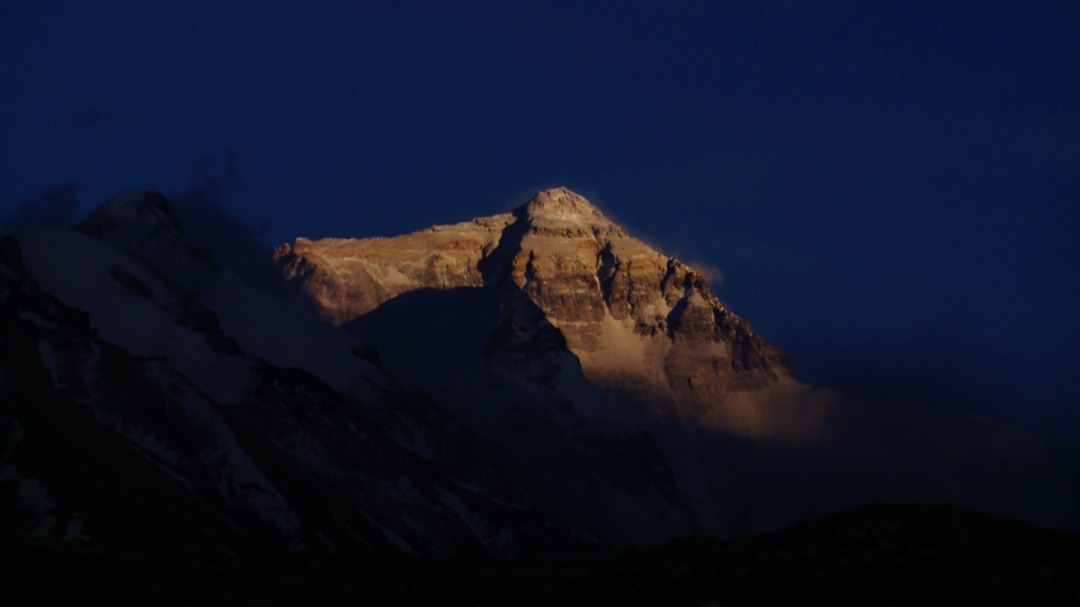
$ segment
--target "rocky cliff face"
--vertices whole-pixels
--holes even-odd
[[[582,197],[564,188],[542,191],[532,201],[507,213],[387,239],[298,241],[278,248],[274,255],[287,277],[298,282],[324,318],[338,324],[359,317],[398,295],[418,289],[511,285],[528,296],[565,338],[567,347],[578,357],[589,379],[620,402],[663,409],[684,419],[709,419],[718,403],[735,394],[754,392],[782,383],[793,383],[785,358],[719,301],[699,272],[632,237]]]
[[[426,287],[445,289],[462,286],[482,286],[485,282],[478,266],[495,249],[504,229],[515,220],[512,215],[506,214],[448,226],[436,226],[424,231],[394,238],[298,240],[277,248],[273,254],[288,279],[301,281],[304,290],[317,305],[320,315],[326,320],[339,325],[367,313],[386,301],[403,293]]]

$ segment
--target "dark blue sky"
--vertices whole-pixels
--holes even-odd
[[[2,217],[49,222],[82,212],[123,188],[151,185],[173,195],[223,171],[231,149],[240,182],[224,199],[225,208],[254,226],[268,222],[267,247],[295,237],[388,235],[501,211],[542,187],[566,185],[591,198],[635,234],[686,261],[720,269],[719,296],[787,352],[803,376],[871,396],[913,399],[950,412],[984,412],[1030,426],[1080,436],[1080,279],[1080,1],[871,3],[861,1],[648,3],[158,2],[64,2],[8,0],[0,4],[0,200]]]

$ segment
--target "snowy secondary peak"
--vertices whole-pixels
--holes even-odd
[[[588,224],[608,221],[600,211],[585,198],[564,187],[559,187],[541,191],[529,202],[519,208],[525,216],[531,219],[545,219]]]
[[[127,190],[109,199],[76,226],[76,230],[104,242],[140,260],[177,285],[196,292],[202,292],[217,279],[218,271],[207,250],[191,241],[184,233],[177,215],[165,196],[154,190],[148,188]]]
[[[88,216],[80,225],[80,230],[91,235],[99,236],[124,224],[157,224],[169,229],[180,231],[180,222],[175,212],[164,195],[150,188],[125,190],[109,199]]]

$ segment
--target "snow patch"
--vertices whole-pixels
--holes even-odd
[[[13,483],[16,496],[15,505],[5,514],[9,516],[21,510],[27,510],[31,513],[30,528],[21,530],[20,534],[29,537],[42,539],[51,537],[57,521],[51,512],[55,506],[55,502],[49,497],[46,486],[36,479],[29,477],[22,477],[14,465],[6,464],[0,471],[0,484]]]
[[[393,531],[380,525],[379,528],[387,539],[397,548],[403,552],[412,554],[416,553],[409,544]]]
[[[485,528],[488,526],[482,524],[461,500],[455,494],[441,486],[436,486],[436,490],[441,502],[450,508],[452,512],[468,526],[474,535],[484,544],[487,533]]]
[[[19,310],[16,315],[21,319],[26,320],[40,327],[47,329],[56,329],[58,325],[41,317],[37,314],[28,310]]]
[[[38,340],[38,349],[42,364],[45,366],[49,373],[51,381],[54,386],[62,387],[56,353],[51,344],[44,340]]]

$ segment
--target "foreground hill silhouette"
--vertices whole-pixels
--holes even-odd
[[[60,550],[29,546],[9,547],[0,553],[0,564],[9,582],[6,594],[12,606],[46,603],[200,605],[260,604],[265,605],[318,604],[408,605],[453,604],[480,605],[626,604],[635,605],[768,605],[837,604],[905,605],[917,603],[991,605],[1074,605],[1080,602],[1080,535],[1048,531],[970,511],[944,506],[906,505],[873,505],[797,525],[780,532],[721,542],[707,539],[676,540],[655,549],[613,552],[584,557],[514,560],[477,557],[424,558],[390,554],[360,557],[289,554],[232,557],[219,554],[160,553],[140,556],[69,547]]]

